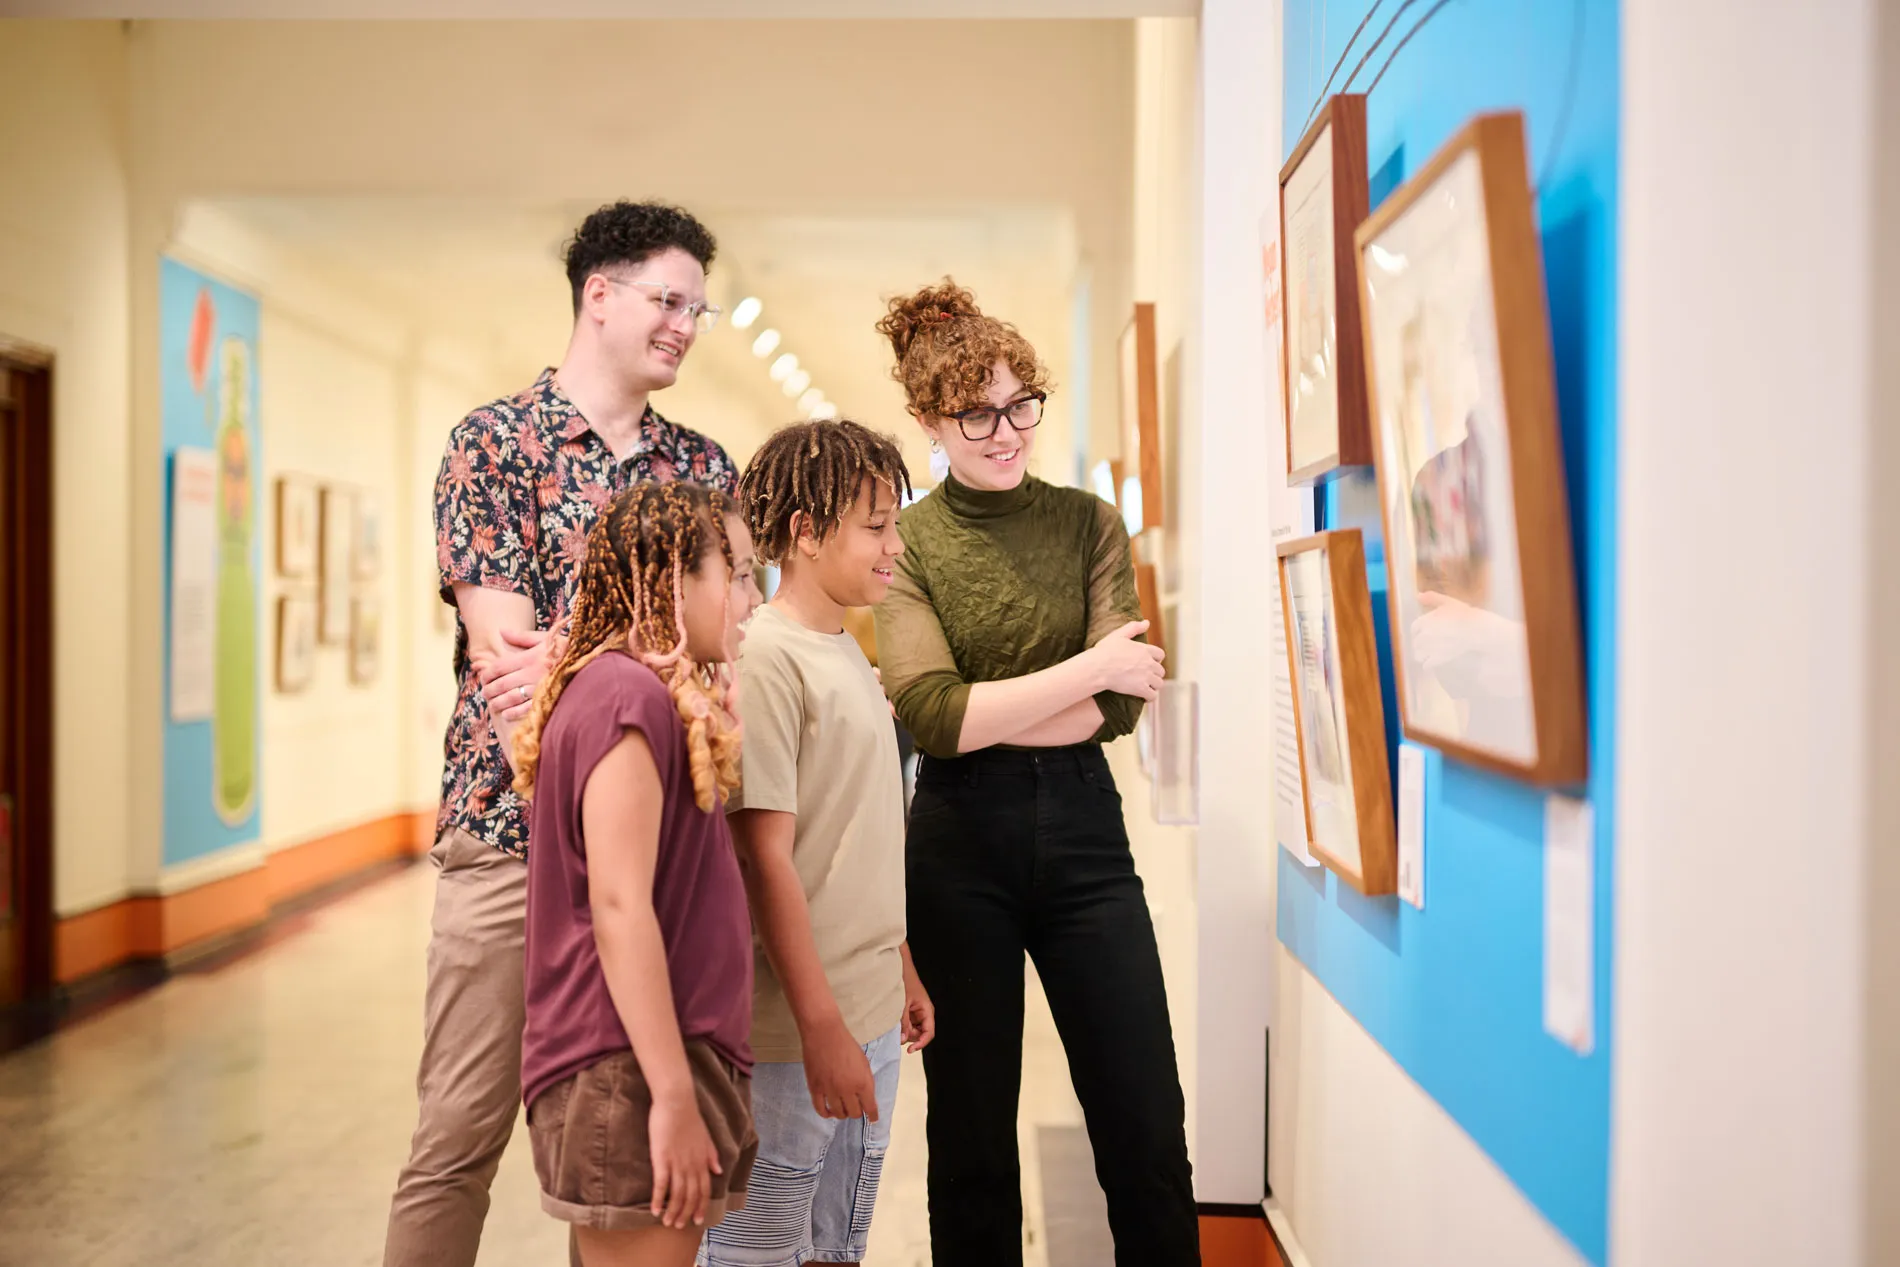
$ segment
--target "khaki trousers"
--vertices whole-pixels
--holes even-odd
[[[419,1115],[410,1157],[401,1173],[391,1207],[384,1258],[385,1267],[474,1267],[492,1183],[521,1107],[520,1059],[524,1014],[523,989],[526,864],[453,827],[439,838],[429,857],[439,870],[427,964],[423,1052],[417,1078]],[[570,1261],[578,1267],[579,1257],[570,1238]]]

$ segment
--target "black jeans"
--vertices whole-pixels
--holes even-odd
[[[1034,962],[1060,1032],[1085,1116],[1121,1267],[1176,1267],[1200,1262],[1197,1218],[1185,1137],[1183,1100],[1156,941],[1107,761],[1097,745],[1036,752],[989,750],[949,761],[924,758],[910,815],[907,853],[909,941],[915,965],[937,1008],[937,1037],[923,1054],[928,1087],[929,1204],[933,1259],[938,1264],[1020,1267],[1022,1215],[1017,1119],[1021,1075],[1026,951]]]

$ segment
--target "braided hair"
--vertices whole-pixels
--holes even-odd
[[[664,681],[686,727],[689,761],[698,808],[707,813],[737,786],[740,737],[737,682],[727,656],[714,663],[697,663],[688,653],[684,611],[684,580],[716,549],[730,568],[735,562],[725,519],[736,510],[723,491],[677,482],[642,482],[616,496],[588,532],[586,557],[576,589],[565,649],[536,692],[527,722],[515,735],[516,793],[532,798],[545,725],[570,682],[583,667],[608,651],[628,649]]]
[[[1046,392],[1051,384],[1048,372],[1025,337],[1013,326],[981,312],[972,293],[945,276],[942,282],[890,300],[886,314],[875,327],[891,344],[895,359],[893,378],[904,387],[911,412],[920,418],[942,417],[984,404],[996,362],[1005,362],[1026,388]]]
[[[819,420],[780,428],[757,451],[744,474],[739,491],[740,510],[762,559],[782,567],[794,554],[799,533],[795,517],[802,514],[817,541],[822,542],[840,526],[867,478],[889,487],[896,502],[907,498],[911,490],[908,473],[895,440],[849,420]]]

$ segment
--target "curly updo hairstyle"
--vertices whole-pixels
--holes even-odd
[[[1028,342],[1014,326],[982,313],[971,292],[946,276],[941,282],[890,300],[887,312],[875,329],[891,343],[895,358],[893,377],[904,387],[911,412],[921,418],[942,417],[985,404],[995,364],[1003,361],[1028,389],[1047,391],[1050,385],[1049,373]]]
[[[739,492],[740,511],[761,558],[781,567],[792,557],[802,527],[794,521],[799,514],[820,544],[839,528],[868,478],[890,489],[894,505],[908,498],[912,491],[907,470],[896,441],[850,420],[815,420],[781,428],[760,447],[745,472]]]
[[[597,209],[583,221],[563,250],[575,315],[579,314],[584,283],[589,276],[616,265],[636,266],[669,249],[683,250],[709,271],[718,247],[713,234],[685,209],[656,202],[632,202],[623,200]]]
[[[588,531],[586,558],[577,584],[564,651],[534,696],[529,716],[514,738],[515,791],[526,799],[533,795],[545,725],[575,674],[606,651],[629,650],[664,681],[684,724],[697,807],[708,813],[737,787],[741,730],[737,715],[738,686],[726,647],[721,661],[703,664],[689,657],[684,616],[684,579],[714,552],[735,564],[725,519],[737,510],[725,492],[687,483],[639,482],[614,498]]]

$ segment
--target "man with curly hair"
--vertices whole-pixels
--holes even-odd
[[[432,861],[440,868],[427,964],[423,1052],[418,1075],[419,1121],[391,1206],[384,1267],[473,1267],[489,1202],[489,1189],[519,1111],[528,817],[513,789],[511,738],[547,668],[552,632],[564,622],[592,522],[615,494],[642,480],[684,480],[738,493],[738,471],[718,443],[659,416],[649,396],[672,385],[698,334],[711,327],[720,311],[706,303],[706,274],[717,248],[712,234],[686,211],[659,203],[622,201],[588,215],[567,246],[565,261],[576,320],[564,359],[522,392],[475,409],[452,430],[437,482],[435,511],[441,598],[458,612],[454,665],[460,689],[445,741],[445,767]]]

